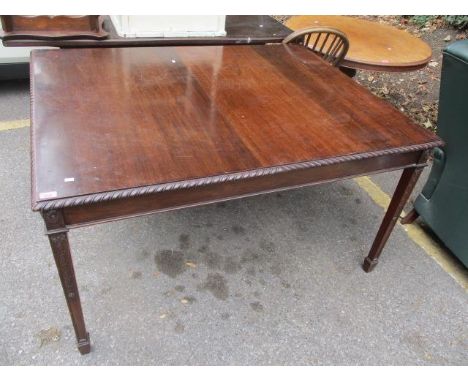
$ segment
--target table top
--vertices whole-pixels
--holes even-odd
[[[350,68],[389,71],[406,71],[419,69],[425,66],[430,61],[432,53],[430,46],[420,39],[407,32],[391,26],[354,17],[338,16],[293,16],[285,23],[288,27],[294,30],[310,27],[328,26],[338,29],[346,34],[350,43],[349,50],[342,65]]]
[[[4,46],[48,46],[68,48],[79,47],[110,47],[143,46],[186,45],[212,45],[280,43],[285,37],[291,33],[291,30],[271,17],[264,15],[228,15],[226,18],[226,36],[212,37],[140,37],[126,38],[118,35],[109,17],[105,15],[104,20],[103,29],[109,33],[108,38],[100,40],[90,39],[75,39],[35,40],[25,39],[3,40]]]
[[[376,97],[335,68],[330,66],[302,46],[276,44],[231,46],[117,48],[101,49],[36,50],[32,52],[31,72],[32,168],[32,207],[38,209],[38,202],[160,185],[169,189],[173,183],[183,181],[185,187],[236,179],[303,166],[320,166],[335,162],[424,149],[440,145],[440,140],[432,133],[414,124],[390,104]]]

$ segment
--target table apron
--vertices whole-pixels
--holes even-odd
[[[250,196],[339,180],[357,176],[418,166],[422,151],[407,152],[345,162],[329,165],[296,170],[226,182],[188,188],[181,188],[173,190],[102,202],[66,207],[62,209],[66,228],[72,228],[159,212],[200,205]]]
[[[429,61],[424,62],[419,64],[411,65],[387,65],[375,63],[376,64],[367,63],[363,63],[355,61],[344,59],[340,66],[353,69],[366,70],[372,71],[389,72],[406,72],[419,70],[423,68],[427,65]]]

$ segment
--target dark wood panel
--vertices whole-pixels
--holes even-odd
[[[1,20],[3,29],[3,35],[2,37],[4,41],[13,40],[41,40],[74,39],[103,39],[109,35],[102,29],[103,17],[96,15],[72,16],[45,16],[47,15],[34,16],[10,15],[8,16],[1,16]]]
[[[228,15],[226,18],[226,32],[228,37],[235,38],[246,38],[252,40],[268,38],[275,41],[280,42],[279,38],[283,39],[292,32],[291,30],[271,17],[264,15]]]
[[[208,185],[194,188],[171,190],[160,193],[77,206],[64,209],[65,224],[71,226],[77,226],[101,221],[114,220],[120,218],[140,215],[161,210],[167,210],[237,198],[280,190],[296,188],[301,186],[327,182],[354,176],[415,165],[421,155],[421,152],[411,152],[397,155],[388,155],[379,157],[334,164],[333,165],[299,170],[266,176]]]
[[[33,201],[62,198],[213,176],[359,153],[372,152],[440,141],[433,134],[411,123],[403,114],[300,46],[267,45],[259,46],[173,47],[34,51],[32,57]]]
[[[4,46],[49,46],[67,48],[118,47],[159,46],[190,45],[225,45],[279,43],[292,31],[271,17],[262,15],[228,15],[226,18],[226,36],[212,37],[174,37],[126,38],[118,35],[109,17],[104,17],[104,29],[109,35],[105,40],[95,41],[88,39],[81,39],[77,40],[63,39],[56,41],[43,41],[19,39],[3,40]]]

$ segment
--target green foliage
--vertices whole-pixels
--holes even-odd
[[[438,17],[437,16],[429,15],[414,15],[416,16],[411,16],[410,21],[415,24],[419,26],[424,26],[425,24],[434,20]]]
[[[468,29],[468,15],[446,15],[442,16],[430,15],[415,15],[411,16],[403,16],[411,21],[410,22],[421,27],[431,23],[437,20],[441,19],[449,26],[462,30]]]
[[[444,21],[449,25],[461,30],[467,29],[468,27],[468,15],[445,15],[447,16],[443,16]]]

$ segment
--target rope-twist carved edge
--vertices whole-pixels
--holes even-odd
[[[34,206],[34,210],[45,210],[58,209],[109,201],[146,195],[176,190],[205,186],[220,183],[233,181],[276,174],[285,172],[341,163],[349,161],[365,159],[392,154],[401,154],[409,152],[427,150],[442,145],[442,140],[433,142],[400,148],[390,149],[380,151],[347,155],[343,156],[278,166],[233,173],[189,180],[178,181],[169,183],[132,188],[67,198],[48,201],[40,201]]]

